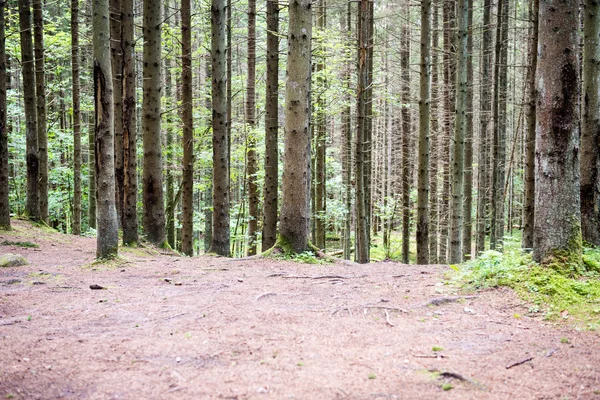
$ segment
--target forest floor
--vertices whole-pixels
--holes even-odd
[[[14,232],[0,232],[0,242],[30,241],[38,245],[39,249],[0,244],[0,254],[17,253],[26,257],[30,265],[0,269],[0,398],[29,399],[219,399],[600,399],[600,337],[598,332],[576,331],[565,324],[557,325],[528,315],[528,307],[509,289],[496,289],[470,294],[461,293],[448,279],[451,270],[446,266],[393,263],[310,265],[270,259],[238,260],[205,256],[190,258],[161,254],[151,249],[121,249],[121,261],[95,265],[95,239],[63,235],[34,227],[24,221],[13,221]],[[105,290],[91,290],[90,285],[101,285]]]

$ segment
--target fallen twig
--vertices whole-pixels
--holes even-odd
[[[277,294],[273,292],[267,292],[262,294],[261,294],[258,296],[256,298],[257,301],[263,298],[269,297],[272,296],[276,296]]]
[[[395,307],[386,306],[374,305],[365,305],[367,306],[362,306],[362,308],[367,309],[380,309],[394,311],[406,313],[410,313],[406,310],[401,308]]]
[[[394,325],[390,320],[388,311],[384,309],[384,311],[386,318],[386,322],[389,326],[394,327]]]
[[[436,355],[413,355],[413,357],[418,358],[447,358],[449,357],[444,355],[438,354]]]
[[[449,296],[447,297],[438,297],[431,299],[428,301],[424,303],[414,306],[413,308],[433,305],[437,306],[456,302],[460,300],[467,299],[473,299],[479,297],[477,296]]]
[[[507,364],[506,369],[514,368],[513,367],[521,365],[533,360],[534,358],[535,357],[531,356],[524,359],[514,363],[508,365]]]

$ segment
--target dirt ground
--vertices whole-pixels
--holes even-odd
[[[0,242],[28,240],[40,245],[36,250],[0,244],[0,253],[19,253],[28,259],[30,266],[0,269],[0,398],[33,399],[380,399],[600,399],[600,338],[597,332],[580,332],[529,316],[527,307],[508,289],[489,290],[469,297],[447,282],[448,266],[405,265],[394,263],[310,265],[266,259],[236,260],[204,256],[191,258],[163,255],[148,249],[122,250],[123,262],[116,265],[93,264],[96,240],[49,233],[16,220],[13,233],[0,232]],[[90,285],[104,286],[105,290],[91,290]]]

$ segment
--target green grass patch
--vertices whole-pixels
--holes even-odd
[[[600,267],[600,248],[584,248],[584,264],[579,274],[564,275],[560,269],[543,267],[533,261],[530,254],[521,250],[519,238],[506,238],[503,253],[491,250],[485,252],[477,259],[457,266],[455,274],[457,282],[467,289],[476,290],[504,286],[512,287],[520,297],[530,304],[529,314],[542,314],[546,319],[555,321],[568,318],[577,328],[593,330],[600,329]]]
[[[22,247],[25,248],[39,248],[39,245],[35,243],[28,241],[12,241],[6,240],[0,243],[4,245],[10,246],[9,245]]]

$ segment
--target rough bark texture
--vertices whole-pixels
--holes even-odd
[[[71,56],[72,64],[72,93],[73,115],[73,125],[74,155],[73,153],[74,175],[73,206],[73,216],[72,233],[75,235],[81,235],[82,190],[81,183],[81,168],[82,164],[81,147],[81,120],[80,97],[79,44],[79,0],[71,0],[71,46],[72,52]]]
[[[36,109],[35,79],[33,45],[31,23],[31,11],[30,0],[19,0],[19,18],[21,57],[23,84],[24,105],[26,138],[27,189],[26,212],[27,216],[34,221],[40,219],[39,190],[38,182],[39,174],[38,139]]]
[[[536,161],[534,247],[533,258],[539,262],[567,266],[571,263],[579,264],[581,260],[581,233],[579,155],[579,63],[578,55],[579,35],[578,1],[574,0],[550,0],[540,3],[539,24],[539,49],[536,79],[537,92],[536,131]]]
[[[224,0],[212,0],[211,13],[211,31],[212,37],[211,46],[212,68],[212,114],[213,144],[213,222],[211,247],[210,251],[220,255],[230,256],[230,218],[229,214],[230,204],[230,198],[229,189],[230,185],[229,164],[229,144],[227,110],[227,90],[226,43],[226,8]]]
[[[6,97],[7,85],[7,76],[5,44],[5,17],[6,1],[2,0],[0,3],[0,230],[11,230],[10,215],[9,192],[9,185],[8,180],[9,176],[8,153],[7,116],[7,101]]]
[[[532,249],[534,243],[533,239],[534,225],[535,175],[535,156],[536,126],[536,72],[538,40],[538,24],[539,0],[533,0],[531,4],[531,34],[529,52],[530,60],[529,72],[527,86],[529,101],[527,109],[527,134],[525,142],[525,161],[523,223],[522,248],[526,249]]]
[[[598,176],[598,170],[600,142],[600,2],[596,0],[585,0],[583,12],[584,33],[583,74],[582,98],[583,104],[582,110],[581,137],[581,210],[582,234],[583,240],[595,245],[600,245],[600,220],[599,212],[600,198]]]
[[[110,14],[110,28],[111,64],[113,76],[114,119],[115,124],[114,131],[115,153],[115,171],[116,187],[115,191],[117,212],[119,223],[122,227],[124,204],[124,158],[123,153],[124,149],[123,134],[123,47],[121,42],[122,38],[122,0],[109,0]]]
[[[89,180],[88,203],[88,223],[90,228],[96,229],[97,215],[96,180],[95,159],[96,161],[95,150],[95,117],[92,115],[88,115],[88,174]]]
[[[411,142],[411,112],[410,107],[411,103],[410,92],[410,32],[408,26],[402,28],[401,36],[402,44],[400,52],[400,65],[402,77],[402,109],[401,113],[402,117],[402,217],[402,263],[409,264],[410,237],[410,199],[411,173],[410,169],[411,159],[410,154]]]
[[[144,231],[149,241],[162,248],[166,243],[164,198],[163,191],[161,135],[161,78],[160,74],[161,58],[161,42],[162,0],[146,0],[143,4],[143,33],[144,37],[143,54],[143,91],[142,124],[144,155],[143,182],[144,224]]]
[[[440,135],[439,127],[440,103],[438,96],[439,91],[438,86],[439,66],[438,68],[439,52],[438,48],[439,42],[438,26],[439,14],[438,0],[433,2],[432,43],[432,51],[431,92],[431,102],[430,121],[431,125],[430,144],[430,168],[429,166],[430,177],[429,208],[430,212],[429,225],[429,253],[430,263],[438,263],[438,221],[439,217],[438,208],[439,204],[438,197],[438,168],[440,161],[439,157]]]
[[[123,92],[123,170],[123,214],[122,221],[123,241],[124,245],[132,245],[138,242],[137,190],[137,129],[135,83],[136,79],[134,54],[135,50],[134,33],[134,0],[122,0],[121,40],[123,60],[122,74]]]
[[[35,67],[36,103],[39,168],[39,176],[38,178],[40,219],[48,224],[48,151],[46,111],[46,93],[45,70],[44,40],[43,27],[44,27],[42,7],[42,0],[33,0]]]
[[[280,217],[279,233],[281,245],[288,246],[290,251],[298,253],[306,251],[309,247],[310,203],[310,109],[312,16],[311,0],[291,0],[289,7],[289,12],[287,76],[285,102],[286,119],[285,124],[284,171],[282,186],[282,205]]]
[[[449,262],[454,264],[462,262],[462,242],[464,186],[464,154],[466,126],[467,74],[467,50],[468,28],[468,6],[469,0],[458,0],[458,7],[457,11],[458,17],[456,83],[453,162],[452,175],[452,192],[450,242],[450,249]]]
[[[279,40],[278,36],[279,24],[279,5],[278,0],[268,0],[266,12],[267,27],[266,84],[265,123],[265,153],[264,168],[265,172],[264,185],[263,214],[262,247],[263,251],[272,247],[276,243],[277,229],[278,199],[278,132],[279,128],[278,95],[279,53]]]
[[[193,256],[193,169],[194,160],[193,151],[194,147],[193,128],[192,64],[191,29],[191,7],[190,0],[182,0],[181,5],[182,56],[182,98],[183,150],[183,177],[182,210],[182,233],[181,244],[182,252],[189,256]]]
[[[257,245],[259,201],[258,172],[258,158],[256,134],[256,104],[255,100],[256,94],[256,0],[248,0],[248,38],[247,49],[248,53],[245,115],[248,131],[247,144],[248,148],[247,155],[248,201],[249,212],[248,233],[248,255],[255,255],[257,251]]]
[[[351,253],[352,217],[353,213],[352,206],[352,184],[351,180],[352,174],[352,126],[350,84],[351,86],[352,53],[351,49],[353,44],[353,40],[351,32],[352,20],[352,4],[348,2],[346,13],[341,15],[342,27],[343,34],[348,45],[343,79],[347,92],[345,99],[347,105],[344,110],[342,116],[343,158],[342,157],[343,179],[343,186],[344,200],[346,215],[343,234],[343,258],[350,261]]]
[[[369,220],[368,181],[368,154],[370,147],[368,128],[368,110],[370,77],[369,68],[370,64],[369,59],[369,27],[372,23],[369,4],[369,0],[361,0],[359,4],[357,36],[358,34],[358,72],[357,95],[357,129],[355,151],[355,179],[356,195],[355,199],[356,219],[356,247],[355,260],[359,263],[366,263],[370,261]]]
[[[473,51],[473,36],[472,32],[473,22],[473,1],[469,0],[468,5],[468,22],[467,27],[468,36],[467,43],[467,68],[466,109],[465,146],[464,149],[464,192],[463,213],[462,254],[465,259],[472,259],[472,218],[473,198],[472,194],[473,188],[473,119],[474,115],[473,110],[473,59],[472,55]]]
[[[491,115],[491,87],[490,83],[492,60],[492,43],[491,16],[492,0],[484,0],[483,17],[483,24],[482,43],[480,69],[481,82],[480,89],[480,129],[478,159],[477,207],[477,214],[476,221],[477,225],[476,240],[476,249],[477,253],[484,251],[487,225],[488,201],[489,197],[488,192],[489,180],[488,178],[490,174],[488,161],[489,157],[488,151],[490,142],[489,133],[489,122]]]
[[[326,115],[327,101],[326,96],[324,93],[327,86],[327,80],[325,76],[325,65],[326,61],[325,52],[324,39],[326,24],[326,0],[319,0],[316,19],[317,23],[317,29],[321,30],[320,41],[317,43],[320,48],[318,59],[316,66],[317,78],[317,87],[318,93],[316,103],[314,106],[316,110],[315,163],[315,195],[314,199],[315,223],[315,245],[324,251],[326,244],[326,167],[327,127],[327,113]]]
[[[417,247],[417,264],[429,264],[429,150],[430,118],[430,87],[431,79],[430,75],[431,69],[430,51],[431,45],[431,0],[423,0],[421,3],[421,30],[420,75],[419,129],[418,174],[417,225],[416,239]]]
[[[177,105],[176,96],[176,92],[173,79],[171,72],[173,68],[173,60],[171,56],[164,57],[164,76],[163,74],[165,92],[164,99],[165,107],[168,111],[164,112],[165,120],[165,149],[166,153],[165,158],[164,172],[165,184],[165,210],[166,234],[167,242],[171,248],[176,249],[175,224],[175,216],[176,200],[174,184],[175,158],[174,138],[173,123],[174,109]],[[163,9],[165,22],[169,20],[167,15],[169,4],[167,0]],[[173,49],[167,48],[165,50],[170,53]]]
[[[118,252],[118,225],[114,191],[115,187],[114,160],[114,126],[112,80],[110,45],[109,10],[108,0],[95,0],[92,5],[94,78],[95,132],[95,164],[97,184],[97,250],[96,254],[98,258],[108,258],[115,257]]]

